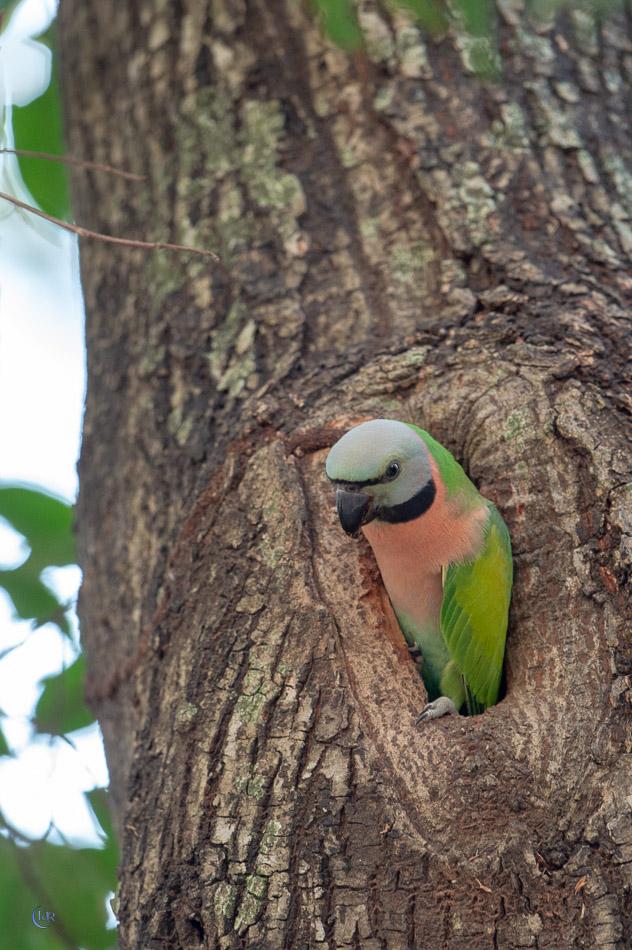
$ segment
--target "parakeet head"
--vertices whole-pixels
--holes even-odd
[[[424,441],[411,427],[399,421],[379,419],[363,423],[348,431],[330,450],[326,463],[326,475],[337,486],[336,499],[337,510],[343,529],[349,534],[355,534],[361,526],[375,519],[391,523],[407,521],[419,516],[431,506],[436,490],[433,479],[429,453]]]

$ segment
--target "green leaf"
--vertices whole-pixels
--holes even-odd
[[[45,883],[64,926],[74,938],[77,946],[88,947],[92,950],[103,950],[112,946],[116,936],[105,928],[107,917],[105,901],[109,892],[116,889],[115,868],[106,849],[76,849],[37,843],[32,847],[34,852],[34,862],[40,877]]]
[[[25,536],[32,552],[33,559],[43,568],[49,566],[60,566],[75,563],[75,545],[72,530],[73,510],[71,506],[61,499],[42,491],[21,486],[5,485],[0,487],[0,516],[5,518],[17,532]]]
[[[84,793],[88,799],[92,810],[106,837],[109,839],[113,839],[113,829],[111,816],[108,804],[108,791],[104,788],[94,788]]]
[[[13,485],[2,485],[0,489],[0,516],[7,520],[14,529],[24,536],[31,549],[30,555],[22,565],[12,570],[0,570],[0,587],[4,588],[12,599],[17,615],[23,619],[34,619],[38,623],[55,622],[66,635],[70,635],[70,627],[64,606],[40,577],[42,571],[49,566],[60,566],[75,563],[75,547],[72,529],[73,509],[65,501],[39,490]]]
[[[111,875],[115,878],[118,861],[118,849],[110,812],[108,805],[109,794],[106,788],[95,788],[84,793],[97,820],[100,825],[104,835],[104,847],[101,859],[103,866],[109,868]]]
[[[0,28],[3,30],[14,10],[22,0],[0,0]]]
[[[28,848],[19,848],[10,840],[0,836],[0,918],[5,935],[11,934],[11,944],[21,950],[42,950],[43,945],[48,950],[62,950],[67,946],[55,932],[54,925],[45,932],[37,928],[32,921],[32,914],[37,905],[43,905],[46,899],[35,890],[31,878],[27,876],[30,866],[28,859]],[[55,910],[47,907],[43,909]]]
[[[416,21],[426,30],[432,34],[445,30],[447,26],[447,20],[443,11],[435,0],[397,0],[395,6],[408,10],[413,14]]]
[[[492,35],[492,12],[490,4],[487,0],[453,0],[455,6],[461,13],[466,30],[473,36],[484,37],[491,39]]]
[[[56,54],[54,55],[51,81],[47,89],[42,95],[26,106],[14,108],[12,114],[16,148],[63,155],[65,151],[63,135]],[[19,156],[18,160],[25,183],[36,201],[45,212],[60,218],[68,219],[70,206],[69,195],[68,173],[65,165],[47,159]],[[46,35],[52,35],[50,29]]]
[[[55,622],[66,635],[70,636],[70,627],[64,606],[47,586],[39,579],[39,568],[33,568],[31,557],[23,564],[14,570],[0,570],[0,587],[4,588],[13,602],[17,616],[23,619],[34,619],[39,626],[47,622]]]
[[[69,946],[86,947],[92,950],[113,950],[116,943],[116,932],[106,929],[107,917],[105,903],[108,893],[116,889],[116,879],[110,856],[105,849],[84,848],[78,849],[38,841],[27,847],[18,847],[10,840],[0,837],[0,916],[3,931],[11,939],[6,945],[19,950],[55,950]],[[55,921],[44,931],[33,925],[32,914],[37,907],[55,914]]]
[[[339,47],[349,52],[355,51],[362,48],[364,44],[363,35],[359,27],[353,4],[348,0],[315,0],[315,8],[321,20],[323,30],[326,36]]]
[[[37,731],[58,735],[67,733],[84,727],[94,722],[94,717],[85,705],[84,693],[85,662],[82,653],[73,664],[58,674],[43,679],[44,689],[36,706],[34,722]]]
[[[7,742],[6,738],[2,729],[0,729],[0,756],[11,756],[12,754],[11,750]]]

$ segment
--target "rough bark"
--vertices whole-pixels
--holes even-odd
[[[503,81],[484,84],[471,72],[472,42],[458,35],[428,41],[403,17],[360,7],[369,55],[351,57],[328,46],[297,3],[144,0],[129,5],[63,0],[61,34],[70,151],[90,159],[114,162],[148,176],[141,188],[89,173],[76,177],[76,209],[82,223],[108,232],[208,246],[223,255],[224,268],[190,257],[83,245],[89,372],[78,525],[84,579],[80,610],[90,672],[89,695],[103,727],[122,846],[119,916],[122,947],[621,948],[632,944],[631,875],[629,563],[632,546],[629,365],[628,361],[632,188],[629,115],[632,57],[630,22],[622,13],[601,26],[580,10],[551,22],[532,22],[507,0],[498,7]],[[504,701],[481,716],[414,726],[424,693],[392,618],[367,546],[342,536],[322,469],[327,446],[356,419],[385,415],[421,423],[453,451],[511,526],[516,565]]]

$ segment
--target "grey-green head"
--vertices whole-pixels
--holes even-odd
[[[378,419],[363,423],[349,430],[330,450],[326,463],[327,476],[337,487],[337,508],[342,526],[347,533],[354,534],[360,526],[376,518],[390,523],[405,521],[419,516],[431,506],[435,493],[429,453],[424,441],[410,426],[395,420]]]

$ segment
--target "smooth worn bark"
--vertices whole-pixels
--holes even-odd
[[[351,56],[328,45],[298,3],[231,0],[148,0],[119,4],[64,0],[60,16],[69,152],[147,175],[141,186],[89,172],[76,176],[76,211],[83,225],[130,237],[194,244],[220,252],[222,267],[192,256],[83,244],[89,372],[78,523],[84,581],[80,609],[89,667],[89,697],[103,726],[122,847],[119,906],[121,947],[624,948],[632,943],[631,653],[627,588],[632,539],[628,360],[632,191],[629,115],[632,57],[630,21],[618,14],[601,26],[579,9],[550,22],[532,21],[508,0],[498,5],[502,81],[484,83],[471,70],[478,42],[459,34],[427,40],[404,16],[360,5],[368,54]],[[367,545],[342,535],[323,470],[327,446],[351,423],[378,415],[415,421],[450,448],[508,521],[514,545],[516,577],[508,645],[505,699],[481,716],[414,725],[425,694],[389,608]]]

